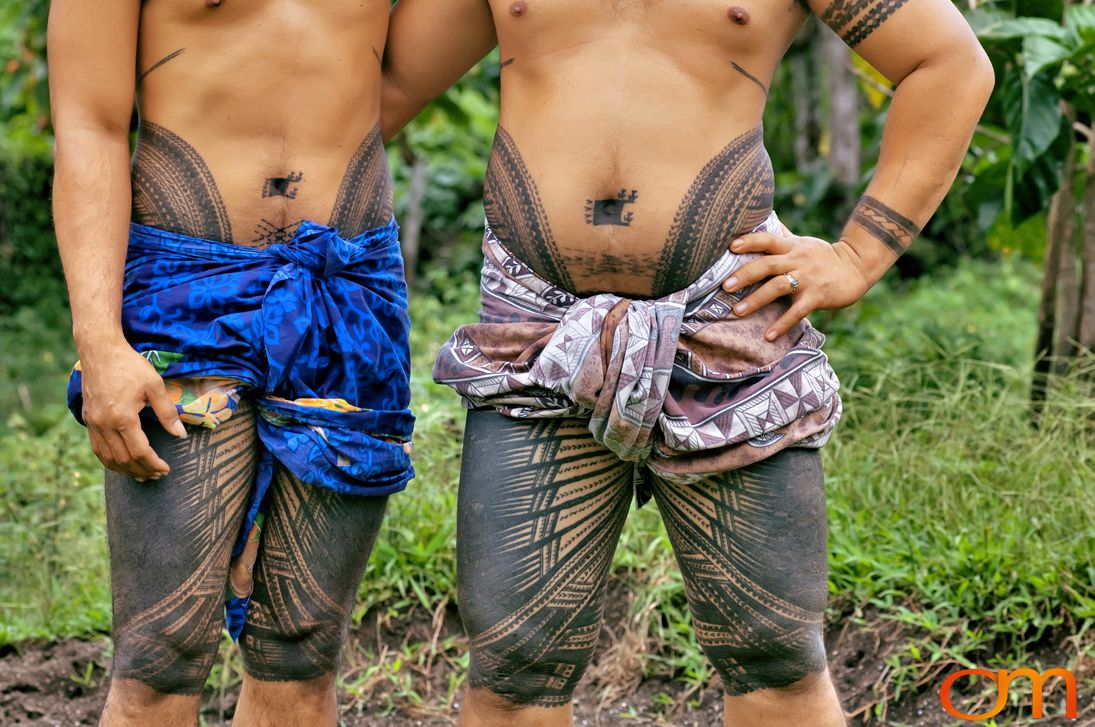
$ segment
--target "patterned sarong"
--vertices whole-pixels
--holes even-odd
[[[380,496],[403,490],[413,475],[409,452],[414,418],[410,411],[407,296],[395,221],[346,241],[334,229],[306,221],[300,225],[292,241],[265,250],[193,238],[137,224],[131,225],[123,291],[122,319],[126,338],[162,375],[183,422],[213,428],[233,415],[241,395],[253,397],[259,412],[258,433],[262,446],[250,507],[233,554],[232,583],[251,583],[249,571],[257,551],[263,501],[278,462],[306,483],[346,494]],[[236,639],[243,627],[250,595],[229,585],[226,603],[229,630]],[[82,377],[78,362],[69,381],[68,399],[71,412],[82,422]],[[146,421],[156,421],[149,408],[141,414]]]
[[[743,467],[788,447],[821,448],[840,419],[839,381],[821,350],[825,337],[804,320],[774,343],[764,340],[764,332],[788,307],[784,299],[744,318],[734,316],[730,307],[752,290],[729,295],[721,290],[721,283],[756,255],[724,254],[707,272],[685,289],[657,300],[630,300],[609,293],[580,298],[540,278],[498,241],[488,226],[484,240],[480,323],[461,326],[441,349],[433,371],[434,379],[459,391],[468,407],[492,407],[511,417],[587,417],[594,437],[623,460],[646,464],[636,469],[640,504],[649,495],[642,486],[648,468],[658,475],[686,480]],[[774,213],[756,230],[787,234]]]

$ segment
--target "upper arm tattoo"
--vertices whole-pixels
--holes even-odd
[[[489,224],[500,241],[538,274],[552,282],[573,292],[574,285],[562,259],[534,180],[526,167],[514,140],[503,128],[498,127],[485,179],[484,198],[485,213]]]
[[[917,225],[880,201],[870,196],[864,196],[853,211],[851,220],[864,229],[874,237],[885,244],[899,256],[907,250],[920,231]]]
[[[852,48],[862,42],[897,11],[908,0],[834,0],[821,16],[821,20],[835,31]]]

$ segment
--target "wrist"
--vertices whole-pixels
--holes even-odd
[[[107,326],[99,325],[92,328],[73,325],[73,336],[79,356],[83,359],[97,357],[103,353],[123,347],[130,347],[120,326]]]

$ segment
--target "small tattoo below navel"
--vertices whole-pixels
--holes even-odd
[[[267,178],[264,184],[262,196],[265,198],[278,196],[292,199],[296,198],[298,190],[294,185],[303,181],[303,172],[290,172],[288,176]]]
[[[621,189],[615,198],[595,200],[588,199],[586,203],[586,223],[596,226],[604,225],[629,226],[633,219],[633,212],[624,208],[628,205],[635,203],[638,196],[638,190]]]

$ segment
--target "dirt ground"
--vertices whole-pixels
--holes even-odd
[[[55,643],[26,643],[0,650],[0,725],[31,725],[54,726],[95,725],[105,697],[109,659],[103,656],[109,645],[105,638],[97,641],[68,640]],[[628,673],[626,649],[619,648],[620,640],[606,629],[600,644],[598,659],[576,694],[575,723],[582,727],[632,726],[637,727],[715,727],[721,724],[722,700],[717,684],[689,694],[680,683],[656,680],[616,679],[616,688],[606,687],[616,675]],[[879,702],[879,689],[889,668],[887,658],[907,634],[900,625],[875,619],[864,626],[833,627],[828,634],[830,668],[854,727],[882,725],[897,727],[942,727],[960,723],[947,719],[939,704],[938,692],[944,669],[931,676],[919,690],[885,702],[880,714],[871,716]],[[425,707],[381,693],[375,708],[371,703],[343,715],[344,727],[438,727],[454,724],[453,716],[435,706]],[[997,724],[1055,727],[1095,727],[1095,695],[1081,691],[1079,720],[1015,718]],[[220,715],[231,715],[236,697],[231,691],[222,695],[206,695],[205,725],[227,725]],[[448,677],[447,669],[440,665],[430,671],[429,679],[417,673],[415,687],[418,692],[444,693]],[[458,635],[460,626],[452,609],[439,629],[427,621],[416,625],[423,630]],[[368,633],[357,632],[350,653],[359,642],[376,642],[375,620]],[[379,712],[381,704],[396,704],[394,713]],[[388,633],[393,643],[409,634]]]

